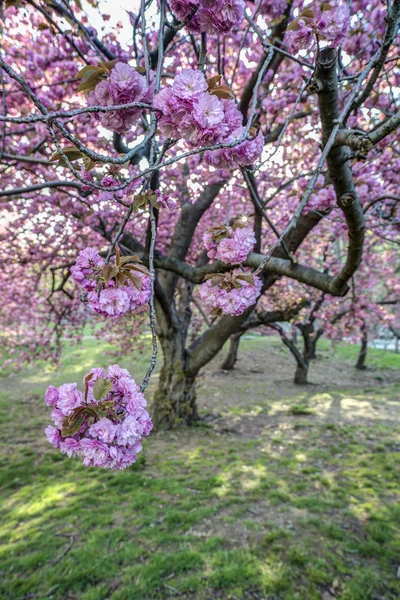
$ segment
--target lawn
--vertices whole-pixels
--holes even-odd
[[[294,600],[397,600],[400,596],[400,536],[399,421],[400,379],[395,370],[377,371],[377,364],[367,373],[352,375],[352,355],[322,347],[320,360],[312,367],[310,379],[318,382],[299,390],[290,381],[294,364],[273,338],[244,339],[237,371],[226,376],[218,370],[221,357],[202,374],[198,399],[204,419],[199,427],[155,434],[145,441],[145,449],[136,465],[121,473],[82,468],[79,462],[62,456],[48,444],[42,431],[50,419],[42,398],[46,385],[79,380],[91,366],[108,363],[107,348],[90,338],[85,340],[82,348],[67,348],[60,371],[53,372],[43,365],[2,381],[0,439],[1,461],[0,598],[10,600],[51,598],[57,600],[144,600],[172,598],[187,600],[237,599]],[[139,380],[146,370],[146,359],[134,356],[125,364]],[[376,350],[375,361],[387,361],[387,353]],[[399,366],[399,356],[393,354],[390,362]]]

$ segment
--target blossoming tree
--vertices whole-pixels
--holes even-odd
[[[400,123],[396,40],[399,24],[400,0],[371,7],[366,0],[317,2],[298,0],[216,0],[142,0],[137,14],[127,12],[132,41],[121,44],[123,25],[112,26],[93,0],[87,6],[65,0],[9,0],[3,16],[3,43],[0,56],[2,99],[0,160],[2,172],[1,219],[2,306],[0,315],[11,361],[55,354],[61,335],[76,336],[88,314],[106,322],[117,343],[124,337],[135,343],[134,332],[121,325],[148,302],[153,343],[152,360],[142,386],[119,387],[115,369],[106,377],[98,372],[85,380],[84,393],[72,389],[52,392],[47,403],[64,412],[50,437],[66,451],[82,453],[86,464],[126,465],[149,427],[142,403],[129,404],[146,387],[157,359],[157,336],[163,351],[163,364],[154,401],[154,416],[157,426],[170,426],[178,419],[189,423],[196,419],[195,377],[252,315],[258,298],[269,293],[282,277],[335,299],[345,297],[353,277],[362,262],[366,222],[368,236],[384,236],[388,245],[395,239],[400,163],[395,134]],[[193,312],[205,314],[208,325],[191,344],[187,339]],[[100,392],[92,398],[90,389],[99,379]],[[280,311],[265,318],[280,320]],[[382,223],[382,212],[391,214]]]

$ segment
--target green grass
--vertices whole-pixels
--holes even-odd
[[[376,422],[344,424],[330,423],[318,419],[318,410],[313,406],[312,415],[303,401],[286,399],[281,403],[293,409],[280,411],[276,427],[263,429],[254,439],[232,434],[220,435],[210,428],[181,429],[150,436],[136,465],[126,471],[112,472],[83,468],[78,461],[62,456],[45,441],[43,430],[49,421],[49,412],[42,399],[47,384],[79,380],[90,367],[108,363],[107,348],[91,338],[83,340],[83,348],[67,348],[60,372],[43,365],[3,381],[0,396],[0,512],[0,599],[47,598],[58,600],[156,600],[177,597],[189,600],[272,598],[276,600],[319,600],[333,586],[337,600],[399,599],[400,581],[396,578],[400,549],[399,429]],[[145,358],[135,355],[124,363],[140,381],[146,367]],[[227,397],[238,383],[227,377],[220,381],[210,377],[210,384]],[[375,403],[385,402],[389,389],[369,392]],[[399,390],[390,388],[391,401],[399,401]],[[254,400],[254,420],[263,416]],[[231,409],[232,419],[244,418],[240,411]],[[353,390],[353,397],[363,396],[361,390]]]
[[[317,355],[321,356],[331,356],[339,361],[355,364],[359,353],[359,345],[343,343],[335,344],[333,347],[331,342],[325,339],[321,339],[318,343],[317,350]],[[368,348],[366,362],[366,366],[376,369],[400,369],[400,355],[390,350]],[[278,336],[259,336],[250,334],[242,337],[239,354],[241,350],[247,350],[256,349],[260,351],[266,348],[272,348],[281,349],[283,353],[290,353],[282,344]],[[299,336],[299,343],[301,348],[301,339]]]

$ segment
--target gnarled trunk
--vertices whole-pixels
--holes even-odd
[[[235,334],[231,336],[229,344],[229,348],[228,353],[226,357],[221,366],[221,370],[230,370],[234,369],[237,359],[240,340],[242,334],[241,333]]]
[[[308,361],[305,360],[300,362],[298,360],[297,363],[294,379],[294,383],[300,385],[307,385],[308,383],[308,369],[309,365]]]
[[[368,335],[365,327],[362,328],[363,333],[360,350],[358,358],[356,363],[355,368],[361,370],[365,370],[366,368],[365,362],[367,354],[368,344]]]
[[[169,331],[169,336],[159,336],[163,352],[163,364],[160,374],[159,383],[153,399],[153,420],[156,429],[168,429],[179,423],[190,424],[199,419],[196,404],[196,395],[195,376],[187,374],[187,354],[185,348],[185,342],[179,332]]]
[[[305,323],[298,326],[301,331],[303,339],[304,346],[303,350],[303,354],[307,361],[311,360],[316,359],[316,351],[317,343],[323,332],[319,328],[316,332],[313,323]]]

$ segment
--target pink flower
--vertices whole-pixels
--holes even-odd
[[[116,99],[126,97],[128,98],[126,102],[132,102],[131,97],[139,98],[143,98],[146,91],[146,78],[138,73],[138,72],[127,64],[119,62],[112,68],[110,79],[110,85],[112,89],[113,97]],[[119,103],[125,103],[125,99],[123,101]]]
[[[128,371],[116,365],[108,367],[107,378],[112,384],[112,389],[101,401],[107,400],[107,406],[102,405],[93,398],[92,387],[96,379],[104,376],[104,369],[94,368],[82,379],[86,383],[87,375],[95,374],[88,383],[89,391],[86,404],[82,401],[83,396],[76,388],[76,383],[68,384],[52,389],[47,395],[56,396],[54,390],[59,394],[51,415],[56,427],[48,426],[45,431],[48,441],[69,456],[77,455],[82,457],[84,466],[96,466],[104,468],[123,469],[135,462],[137,453],[142,450],[141,437],[149,434],[152,428],[152,422],[149,414],[145,409],[146,401],[138,386],[130,376]],[[76,397],[83,409],[74,417],[81,418],[79,429],[71,436],[63,436],[62,432],[66,411],[70,415],[77,404]],[[105,409],[108,415],[100,418],[93,410],[96,404]]]
[[[60,449],[62,453],[67,454],[68,458],[74,455],[78,455],[80,450],[80,445],[79,441],[78,441],[73,438],[66,438],[65,440],[60,443]]]
[[[147,403],[142,392],[136,390],[131,396],[126,406],[127,413],[135,416],[140,413],[143,408],[146,407]]]
[[[88,98],[89,105],[111,106],[119,104],[129,104],[137,102],[149,103],[152,101],[154,93],[154,84],[150,81],[150,85],[147,85],[146,78],[127,64],[118,61],[111,71],[110,77],[108,81],[101,81],[89,95]],[[133,106],[122,110],[99,113],[98,118],[103,126],[116,132],[121,134],[127,132],[136,122],[140,116],[142,109]],[[154,79],[154,75],[149,76]]]
[[[117,433],[120,444],[131,444],[135,443],[142,434],[142,429],[139,424],[136,418],[130,415],[128,415],[124,420],[120,426],[118,426],[118,433]]]
[[[175,77],[172,89],[177,98],[186,99],[192,99],[202,94],[207,90],[207,83],[203,74],[201,71],[196,70],[189,68],[184,69],[177,75]]]
[[[114,469],[122,470],[132,465],[137,459],[137,452],[141,451],[141,445],[130,448],[118,447],[114,457],[113,455],[111,464]]]
[[[148,436],[151,431],[153,427],[153,423],[152,422],[149,414],[146,410],[142,410],[137,416],[137,421],[139,425],[140,435]]]
[[[208,164],[220,167],[226,167],[247,166],[253,164],[259,159],[263,149],[264,142],[261,130],[256,137],[252,139],[246,139],[234,146],[220,149],[213,151],[207,151],[204,156],[205,159]],[[230,135],[224,142],[234,142],[242,139],[245,132],[245,128],[241,126]]]
[[[284,12],[286,8],[287,4],[287,0],[263,0],[259,9],[261,14],[265,14],[274,19],[281,16]]]
[[[120,367],[116,364],[108,367],[107,374],[107,378],[111,379],[114,383],[118,381],[121,377],[128,376],[129,378],[129,374],[128,370]]]
[[[234,228],[229,228],[225,236],[218,241],[214,241],[212,235],[212,230],[205,233],[203,237],[204,244],[210,258],[215,258],[229,264],[236,264],[244,262],[248,255],[251,251],[256,241],[253,231],[247,227],[237,226]]]
[[[113,441],[116,434],[116,426],[108,418],[104,417],[97,422],[90,426],[89,431],[90,436],[96,437],[103,442],[110,443]]]
[[[135,272],[135,276],[136,276],[142,281],[142,286],[140,291],[133,285],[125,289],[128,296],[130,302],[129,307],[130,310],[134,310],[139,307],[149,302],[151,295],[151,278],[148,276],[139,272]]]
[[[93,439],[83,438],[80,443],[80,449],[81,455],[83,459],[82,464],[85,466],[97,466],[101,467],[105,465],[106,462],[109,457],[109,453],[108,446],[104,443],[98,440]]]
[[[75,264],[71,269],[71,274],[74,281],[78,286],[87,291],[93,290],[96,286],[95,277],[97,273],[97,267],[101,267],[104,265],[104,261],[95,249],[91,248],[86,248],[79,253],[79,254]]]
[[[106,289],[100,291],[98,302],[94,309],[99,312],[99,313],[109,317],[116,317],[120,316],[129,310],[130,300],[128,293],[120,288],[115,288],[113,289]]]
[[[56,408],[51,412],[51,417],[53,421],[57,428],[61,430],[63,425],[64,417],[64,415],[60,409]]]
[[[59,398],[56,405],[58,409],[60,409],[63,415],[66,416],[70,415],[74,409],[83,404],[83,396],[81,392],[77,390],[77,383],[71,384],[65,384],[61,385],[58,389],[59,393]]]
[[[242,126],[243,115],[238,109],[236,104],[234,100],[224,99],[221,102],[223,106],[225,114],[226,135],[230,134],[237,129]]]
[[[208,231],[204,233],[203,238],[203,242],[204,246],[207,251],[207,256],[213,260],[216,256],[216,250],[217,246],[216,242],[212,239],[212,233]]]
[[[115,393],[119,395],[120,399],[124,401],[128,401],[139,389],[135,382],[131,378],[129,375],[127,376],[123,376],[118,379],[115,385]]]
[[[313,27],[305,22],[304,19],[299,19],[297,29],[288,31],[285,40],[291,49],[292,51],[296,52],[301,49],[308,49],[314,46],[315,42],[315,38],[314,34]]]
[[[202,0],[201,6],[196,15],[196,22],[200,31],[212,34],[225,33],[229,32],[232,28],[240,24],[244,14],[245,4],[244,0]]]
[[[216,96],[208,94],[202,94],[194,105],[193,114],[195,121],[203,128],[210,128],[222,122],[224,115],[223,106],[220,100]]]
[[[52,426],[47,426],[45,430],[45,433],[48,440],[51,444],[57,448],[60,447],[60,443],[61,437],[60,431]]]
[[[199,4],[199,0],[169,0],[169,5],[172,11],[177,18],[182,21],[186,19]]]
[[[230,274],[228,273],[223,281],[208,279],[200,286],[200,296],[205,305],[208,310],[213,311],[218,310],[225,314],[234,316],[238,316],[255,303],[261,291],[262,283],[260,278],[253,275],[253,284],[238,277],[243,275],[242,270],[236,269]],[[236,284],[240,285],[239,289],[232,284],[232,278],[235,278]]]
[[[58,400],[59,396],[58,389],[53,386],[49,386],[46,391],[45,396],[45,401],[48,406],[50,406],[55,405]]]

